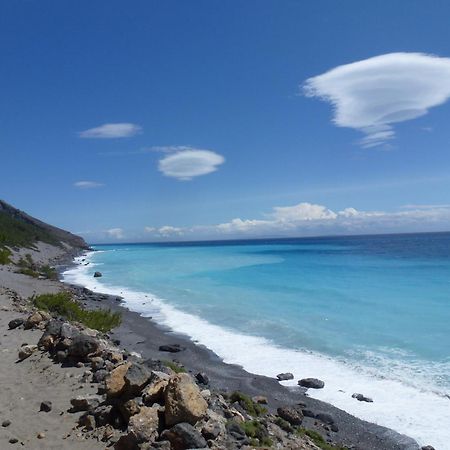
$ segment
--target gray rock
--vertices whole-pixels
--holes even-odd
[[[18,318],[16,319],[11,320],[8,324],[9,329],[14,329],[24,324],[24,320],[20,318]]]
[[[316,414],[315,418],[328,425],[331,425],[335,423],[335,419],[334,418],[331,414],[323,412],[320,412]]]
[[[132,395],[138,395],[142,390],[148,383],[150,379],[151,373],[146,367],[140,364],[133,363],[128,369],[124,377],[125,383],[125,388],[126,392]]]
[[[321,380],[314,378],[305,378],[298,381],[298,385],[308,388],[319,389],[323,388],[326,384]]]
[[[294,425],[301,425],[301,424],[303,420],[303,416],[302,412],[299,411],[292,407],[288,406],[283,406],[285,407],[278,407],[277,412],[278,416],[287,421],[289,424]]]
[[[93,276],[96,277],[102,277],[102,273],[98,271],[96,271]]]
[[[50,412],[52,409],[52,402],[50,401],[45,401],[41,403],[40,407],[40,411],[46,412]]]
[[[281,373],[276,376],[276,378],[280,381],[285,381],[294,379],[294,375],[291,373]]]
[[[206,373],[202,372],[200,372],[196,374],[195,377],[198,382],[199,383],[204,385],[208,385],[209,383],[209,378]]]
[[[217,438],[221,431],[221,427],[218,422],[210,421],[204,425],[201,431],[202,434],[206,440],[213,440]]]
[[[93,380],[95,383],[99,383],[104,381],[109,372],[108,371],[104,369],[100,369],[95,372],[93,376]]]
[[[422,445],[421,450],[435,450],[433,446],[429,445],[425,445],[427,446],[423,446]]]
[[[89,355],[96,352],[99,348],[99,344],[98,340],[90,336],[84,335],[85,334],[80,334],[73,339],[71,344],[68,349],[68,352],[70,356],[85,358]]]
[[[67,322],[62,324],[60,332],[60,335],[63,339],[67,338],[68,339],[72,339],[80,334],[80,331],[74,326]]]
[[[19,350],[18,356],[20,361],[22,361],[27,358],[31,356],[38,348],[37,345],[23,345]]]
[[[169,345],[163,345],[159,346],[159,351],[174,353],[176,353],[185,350],[185,348],[178,344],[171,344]]]
[[[47,333],[48,333],[55,336],[59,336],[61,331],[62,323],[64,323],[59,320],[55,319],[48,321],[46,328]]]
[[[373,399],[365,396],[363,394],[355,393],[352,396],[352,398],[354,398],[358,400],[358,401],[369,402],[369,403],[373,402]]]
[[[103,400],[102,396],[96,395],[82,395],[72,399],[70,401],[72,405],[72,409],[71,412],[86,411],[91,411],[97,408]]]
[[[4,420],[2,423],[2,427],[6,428],[7,427],[11,425],[11,421],[9,420]]]
[[[104,426],[110,422],[112,417],[113,411],[113,406],[111,405],[101,405],[97,407],[96,407],[94,411],[93,412],[94,418],[95,416],[97,426]]]
[[[206,441],[202,435],[191,425],[187,423],[179,423],[174,426],[168,430],[166,430],[162,433],[161,437],[166,440],[170,441],[171,445],[174,450],[194,449],[198,449],[207,447]]]

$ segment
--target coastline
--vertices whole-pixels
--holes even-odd
[[[63,282],[76,291],[77,295],[88,308],[106,307],[114,311],[121,312],[123,320],[121,325],[110,333],[112,339],[120,340],[120,346],[141,355],[144,360],[149,359],[171,360],[181,364],[191,373],[206,372],[211,381],[211,386],[218,391],[230,391],[239,390],[251,396],[263,395],[269,399],[268,409],[272,411],[280,406],[288,404],[303,404],[302,408],[312,412],[314,416],[323,413],[331,415],[337,425],[337,431],[327,433],[331,441],[350,448],[361,449],[398,449],[413,450],[421,448],[416,441],[391,429],[359,419],[332,405],[308,396],[302,388],[282,386],[276,379],[247,372],[240,366],[226,363],[216,354],[204,346],[194,342],[189,336],[180,334],[160,324],[155,320],[128,309],[117,296],[104,292],[91,291],[84,286]],[[159,345],[180,345],[184,350],[177,353],[160,352]],[[77,265],[75,262],[66,259],[60,269],[60,273]],[[317,422],[316,417],[305,417],[304,424],[313,428]]]

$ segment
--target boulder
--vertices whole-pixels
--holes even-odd
[[[305,378],[298,381],[298,385],[299,385],[306,388],[320,389],[324,387],[325,383],[321,380],[314,378]]]
[[[427,446],[423,446],[422,445],[421,450],[435,450],[433,446],[429,445],[425,445]]]
[[[98,395],[82,395],[74,398],[70,400],[72,407],[71,412],[86,411],[92,411],[98,407],[103,401],[102,397]]]
[[[95,372],[93,376],[93,382],[98,383],[100,383],[105,380],[109,373],[108,371],[104,369],[100,369]]]
[[[154,442],[158,438],[159,430],[159,409],[150,407],[143,406],[140,409],[139,413],[130,417],[128,427],[129,434],[133,435],[137,443],[150,442]]]
[[[98,277],[102,277],[102,273],[98,271],[95,271],[93,276],[97,278]]]
[[[152,371],[151,374],[149,383],[144,389],[142,393],[143,403],[150,406],[156,402],[160,402],[164,397],[164,391],[167,386],[169,382],[170,376],[163,372],[156,371]]]
[[[108,397],[113,397],[120,396],[124,390],[125,386],[125,375],[128,369],[131,365],[131,363],[127,363],[119,366],[112,370],[109,374],[105,379],[105,392]]]
[[[208,385],[209,383],[209,378],[206,373],[202,372],[200,372],[196,374],[195,377],[198,383],[205,385]]]
[[[136,399],[131,399],[122,404],[119,404],[119,409],[125,421],[128,422],[130,417],[135,415],[139,413],[140,411],[140,407]]]
[[[170,378],[169,382],[164,392],[165,402],[165,413],[166,425],[169,427],[185,421],[193,425],[205,415],[208,405],[204,398],[201,396],[199,388],[188,374],[180,373]]]
[[[222,431],[222,427],[220,423],[215,421],[209,420],[202,428],[201,432],[203,436],[206,440],[213,440],[217,438]]]
[[[281,373],[276,376],[276,378],[280,381],[285,381],[294,379],[294,375],[291,373]]]
[[[38,348],[44,350],[48,351],[53,348],[55,341],[55,337],[47,332],[45,332],[41,337],[38,342]]]
[[[34,312],[28,317],[24,323],[24,328],[26,329],[30,329],[36,327],[44,320],[42,316],[39,312]]]
[[[63,322],[59,321],[61,320],[53,319],[48,322],[46,326],[46,332],[54,336],[59,336],[61,331],[61,329]]]
[[[167,345],[163,345],[159,346],[159,351],[174,353],[176,353],[185,350],[185,347],[183,347],[178,344],[171,344]]]
[[[14,329],[20,326],[24,323],[24,320],[22,318],[19,318],[11,320],[8,324],[9,329]]]
[[[301,424],[303,420],[303,416],[302,412],[299,411],[292,407],[288,406],[283,406],[285,407],[280,407],[277,409],[277,413],[279,417],[280,417],[286,421],[290,424],[296,426]]]
[[[66,322],[61,325],[60,335],[62,339],[72,339],[79,335],[80,331],[74,326],[69,323]]]
[[[79,334],[73,338],[71,343],[68,348],[68,352],[69,356],[80,358],[86,358],[88,355],[96,353],[99,349],[99,341],[93,337],[82,334]]]
[[[19,350],[18,356],[20,361],[22,361],[30,356],[38,349],[37,345],[23,345]]]
[[[162,433],[162,438],[170,441],[172,450],[176,450],[193,449],[198,449],[207,447],[207,443],[203,436],[189,423],[180,423],[167,430]]]
[[[112,415],[113,411],[113,406],[111,405],[101,405],[97,407],[96,407],[94,411],[93,412],[94,418],[95,416],[97,426],[104,426],[110,422],[111,420]]]
[[[95,357],[91,357],[90,360],[91,366],[93,371],[96,371],[104,368],[105,366],[105,362],[103,358],[98,356],[93,356]]]
[[[369,403],[373,402],[373,399],[369,397],[367,397],[362,394],[358,393],[354,393],[352,396],[352,398],[354,398],[358,400],[359,401],[365,402],[369,402]]]
[[[328,425],[332,425],[335,423],[335,419],[334,418],[331,414],[324,412],[320,412],[316,414],[315,418],[320,421]]]
[[[146,367],[140,364],[136,363],[132,363],[128,369],[124,376],[125,384],[125,389],[128,395],[139,395],[144,387],[147,385],[150,379],[151,373]]]
[[[83,414],[78,420],[78,426],[83,427],[86,431],[90,431],[94,429],[95,429],[96,425],[95,417],[91,414]]]

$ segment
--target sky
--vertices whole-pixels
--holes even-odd
[[[40,219],[82,235],[89,243],[326,235],[450,230],[450,33],[448,27],[450,4],[445,1],[374,2],[319,0],[172,0],[100,1],[21,0],[0,2],[1,101],[0,106],[0,198]]]

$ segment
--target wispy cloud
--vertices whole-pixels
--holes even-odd
[[[78,181],[74,183],[73,186],[80,189],[91,189],[100,187],[104,186],[104,184],[99,182],[93,181]]]
[[[325,73],[308,79],[302,87],[307,96],[319,98],[332,104],[334,109],[333,121],[337,126],[357,129],[365,134],[360,143],[361,147],[369,148],[381,145],[395,137],[393,124],[416,118],[427,114],[429,109],[444,103],[450,98],[450,58],[446,58],[418,53],[391,53],[340,66]]]
[[[205,150],[181,146],[183,147],[157,147],[162,151],[169,154],[160,159],[158,165],[158,170],[166,176],[175,178],[182,181],[190,180],[195,177],[205,175],[213,172],[217,170],[219,166],[225,162],[225,158],[221,155],[210,150]]]
[[[171,226],[165,225],[167,226],[157,227],[144,227],[144,231],[147,233],[150,233],[156,236],[167,238],[167,237],[176,236],[180,236],[184,235],[185,231],[185,229],[178,227]]]
[[[105,232],[107,235],[108,236],[115,239],[122,239],[125,237],[124,230],[121,228],[113,228],[105,230]]]
[[[108,123],[97,127],[88,129],[83,131],[79,132],[79,137],[83,138],[106,139],[122,138],[131,137],[141,132],[142,128],[138,125],[131,123]]]

